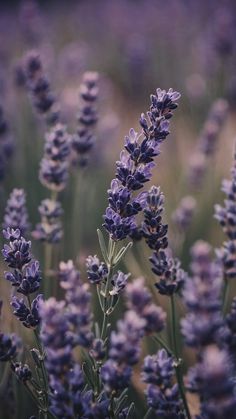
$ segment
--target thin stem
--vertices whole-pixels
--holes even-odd
[[[175,355],[164,340],[158,336],[154,335],[153,337],[152,335],[152,339],[156,342],[168,352],[171,356],[175,357]]]
[[[47,419],[48,407],[48,394],[49,386],[47,373],[44,362],[45,354],[43,349],[41,343],[37,329],[35,329],[33,330],[36,343],[36,345],[40,354],[40,368],[42,373],[42,377],[43,385],[44,386],[43,391],[45,399],[45,418]],[[28,294],[27,299],[28,303],[30,311],[31,311],[31,300],[29,295]]]
[[[150,407],[146,413],[144,417],[144,419],[148,419],[150,415],[151,413],[152,415],[152,408]]]
[[[109,294],[110,280],[112,275],[113,267],[113,261],[115,254],[116,246],[116,242],[114,242],[110,237],[109,239],[109,250],[110,248],[109,257],[108,272],[106,284],[105,289],[104,301],[103,308],[103,319],[101,335],[101,339],[105,341],[106,335],[107,323],[109,314],[112,314],[108,312],[109,306],[108,302],[109,298]]]
[[[186,414],[188,419],[191,419],[191,417],[186,397],[184,389],[184,385],[182,371],[182,367],[180,362],[178,349],[176,331],[176,321],[175,304],[174,293],[171,297],[171,310],[172,330],[172,342],[176,360],[177,358],[177,362],[175,368],[176,372],[176,376],[179,388],[180,393],[183,403]]]

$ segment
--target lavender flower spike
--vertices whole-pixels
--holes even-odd
[[[46,141],[44,149],[44,156],[41,162],[40,167],[39,178],[42,184],[49,189],[57,192],[61,191],[65,188],[68,178],[69,160],[68,160],[70,152],[70,137],[66,131],[66,127],[58,123],[52,128],[46,136]]]
[[[157,416],[167,419],[172,418],[184,418],[183,408],[179,394],[178,384],[173,384],[174,368],[174,359],[168,355],[166,351],[163,349],[158,351],[156,355],[148,356],[144,360],[142,378],[144,382],[148,383],[146,394],[148,406],[153,408]]]
[[[13,189],[7,202],[3,224],[3,228],[5,229],[9,227],[14,229],[18,228],[23,236],[28,232],[29,228],[28,214],[26,207],[26,198],[25,193],[23,189]]]
[[[57,123],[59,119],[59,113],[58,106],[55,100],[55,98],[51,91],[49,82],[47,78],[44,73],[41,57],[40,57],[39,53],[32,51],[25,58],[25,75],[27,84],[32,100],[34,106],[37,112],[44,117],[49,125]]]
[[[7,264],[12,270],[4,273],[6,279],[16,288],[18,292],[28,297],[39,289],[41,280],[41,276],[39,262],[33,259],[31,253],[31,242],[24,239],[19,229],[14,229],[8,228],[7,230],[3,230],[4,237],[9,241],[9,245],[5,244],[2,253]],[[25,303],[24,298],[20,299],[16,296],[12,297],[11,304],[14,310],[13,313],[22,323],[25,327],[34,329],[40,324],[39,307],[39,303],[43,297],[39,294],[32,302],[30,306]]]
[[[108,191],[109,199],[109,205],[104,216],[104,226],[111,238],[115,241],[119,241],[133,235],[137,228],[134,216],[143,209],[145,202],[144,196],[137,199],[133,197],[133,192],[143,188],[144,183],[150,180],[152,174],[152,170],[155,165],[153,158],[159,154],[159,146],[169,134],[169,119],[173,116],[173,112],[177,107],[176,101],[180,98],[180,94],[170,89],[166,92],[165,90],[157,89],[156,95],[151,95],[151,104],[150,109],[146,116],[142,114],[140,120],[140,125],[143,131],[139,134],[131,129],[128,136],[125,137],[125,146],[120,155],[120,159],[116,164],[117,169],[116,174],[116,178],[111,183],[111,187]]]
[[[88,159],[88,154],[91,150],[94,145],[96,138],[94,134],[94,129],[96,125],[98,119],[96,105],[98,93],[98,74],[95,72],[86,72],[83,76],[82,83],[80,89],[80,102],[81,100],[80,109],[78,115],[78,127],[77,134],[73,138],[72,142],[72,146],[76,153],[78,161],[81,166],[86,166]]]

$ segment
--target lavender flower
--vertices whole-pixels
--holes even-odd
[[[44,199],[41,203],[38,209],[41,216],[41,222],[36,225],[35,229],[32,233],[33,238],[40,241],[45,242],[52,244],[58,243],[61,239],[63,235],[62,226],[60,219],[61,215],[63,214],[63,210],[60,203],[56,201],[49,199]]]
[[[62,288],[66,291],[65,297],[67,304],[67,314],[74,336],[75,344],[80,345],[86,348],[90,347],[93,339],[92,326],[92,317],[90,303],[91,305],[91,295],[89,291],[89,285],[85,283],[83,284],[80,279],[79,273],[74,266],[72,260],[66,263],[68,264],[62,263],[60,265],[60,271],[62,271],[61,275],[62,279],[61,284]]]
[[[126,365],[122,365],[120,366],[117,362],[110,359],[104,363],[104,364],[101,369],[101,376],[105,389],[108,393],[112,392],[118,392],[129,386],[132,373],[132,371],[131,367]]]
[[[182,288],[186,280],[187,276],[185,272],[180,268],[180,261],[176,258],[168,257],[165,251],[160,250],[159,252],[154,252],[150,260],[152,267],[152,271],[160,278],[158,283],[156,281],[155,285],[161,295],[168,295],[170,296],[174,294],[179,292]]]
[[[111,280],[111,283],[113,287],[111,291],[110,290],[110,295],[119,295],[124,288],[126,287],[127,281],[130,275],[131,274],[125,274],[121,271],[119,271],[114,275],[113,276]]]
[[[224,180],[222,184],[222,190],[226,195],[226,199],[224,202],[224,206],[216,205],[215,208],[215,217],[219,222],[222,227],[224,232],[228,238],[227,242],[224,243],[222,248],[217,250],[217,255],[223,264],[225,276],[225,280],[231,278],[235,278],[236,262],[235,256],[236,240],[236,216],[235,212],[236,194],[236,153],[234,159],[234,163],[233,167],[231,171],[232,179],[230,180]]]
[[[78,127],[77,134],[73,138],[72,142],[72,146],[76,153],[78,161],[81,166],[87,166],[88,154],[94,145],[96,138],[94,134],[94,129],[98,120],[96,103],[98,94],[98,74],[95,72],[84,72],[82,83],[80,89],[80,101],[81,99],[80,109],[78,115]]]
[[[8,163],[14,149],[14,145],[12,136],[11,136],[9,127],[7,121],[5,120],[4,113],[2,106],[0,104],[0,178],[1,182],[3,180],[5,176]]]
[[[196,200],[191,196],[184,196],[186,197],[182,198],[178,206],[172,215],[172,219],[175,224],[179,229],[181,231],[185,231],[189,226],[192,220],[195,211],[196,205]]]
[[[224,123],[228,114],[228,103],[222,99],[218,99],[213,103],[206,121],[197,143],[197,148],[190,161],[189,174],[188,173],[189,181],[190,185],[195,188],[200,186],[207,168],[207,160],[214,154],[217,142],[219,136]]]
[[[13,313],[22,323],[25,327],[30,328],[35,328],[40,324],[39,307],[40,302],[42,299],[42,295],[40,294],[32,301],[30,309],[28,308],[23,299],[20,299],[15,296],[12,297],[11,305],[14,309]]]
[[[19,229],[23,236],[28,232],[29,228],[28,213],[26,207],[26,198],[25,193],[23,189],[13,189],[7,202],[3,224],[3,228],[5,229],[9,227],[15,229]]]
[[[23,364],[20,362],[16,362],[11,364],[11,367],[16,376],[18,380],[23,382],[24,383],[31,380],[32,376],[32,373],[28,365],[27,364]]]
[[[159,144],[167,137],[169,124],[168,120],[172,117],[173,111],[177,106],[176,102],[181,95],[170,88],[168,92],[157,89],[156,94],[151,96],[151,103],[150,110],[147,114],[147,118],[144,114],[141,115],[140,122],[142,133],[138,135],[132,128],[125,140],[125,148],[120,155],[120,159],[116,164],[117,168],[116,179],[112,181],[111,188],[108,192],[109,196],[109,205],[104,216],[104,226],[114,241],[122,240],[133,233],[136,229],[136,224],[134,218],[134,214],[141,211],[144,203],[142,198],[139,197],[137,206],[137,199],[133,197],[133,192],[142,188],[144,184],[151,178],[151,172],[154,166],[153,160],[159,153]]]
[[[33,293],[39,289],[40,284],[41,280],[41,276],[39,266],[39,262],[32,259],[32,256],[30,252],[31,246],[31,242],[26,240],[22,237],[19,229],[14,229],[8,228],[5,230],[3,230],[3,234],[6,239],[9,240],[9,245],[5,244],[2,253],[6,262],[10,268],[13,268],[13,271],[9,271],[5,272],[5,279],[9,281],[13,286],[17,287],[17,291],[27,296]]]
[[[143,330],[144,334],[159,333],[164,328],[166,317],[166,315],[162,308],[157,306],[152,302],[151,295],[147,288],[144,285],[144,278],[137,278],[133,283],[129,283],[126,288],[127,304],[128,308],[136,312],[140,318],[140,320],[144,320],[144,326]]]
[[[152,186],[147,195],[146,204],[143,210],[144,220],[141,227],[143,235],[149,247],[154,250],[159,251],[159,249],[165,249],[168,245],[167,235],[168,225],[164,225],[162,222],[162,217],[164,197],[159,188],[154,186]]]
[[[221,272],[215,263],[211,262],[210,255],[211,248],[207,243],[200,241],[193,246],[192,251],[193,261],[191,267],[192,267],[193,277],[185,282],[183,293],[183,298],[188,310],[188,314],[181,322],[182,333],[184,337],[186,344],[199,349],[205,346],[218,341],[220,336],[220,331],[223,323],[220,311],[220,298],[222,282]]]
[[[181,400],[180,402],[179,392],[177,384],[173,384],[172,382],[174,374],[174,359],[168,355],[166,351],[163,349],[158,351],[156,355],[145,357],[144,361],[142,377],[144,382],[149,383],[146,392],[148,406],[153,408],[157,416],[167,419],[174,418],[184,418],[184,415]]]
[[[49,125],[57,123],[59,119],[59,113],[58,106],[56,103],[55,98],[50,89],[50,84],[46,76],[45,76],[40,55],[36,52],[30,52],[25,58],[25,74],[27,82],[27,86],[31,96],[33,104],[37,112],[44,117]]]
[[[86,259],[86,263],[88,278],[91,284],[98,284],[102,282],[102,281],[106,281],[107,276],[108,272],[108,268],[104,262],[100,262],[100,261],[96,254],[95,256],[90,256]]]
[[[232,376],[232,367],[227,352],[216,347],[213,345],[206,348],[202,354],[200,362],[192,369],[190,370],[189,375],[190,389],[193,391],[198,393],[201,404],[201,413],[202,417],[218,419],[227,419],[230,417],[235,417],[236,402],[235,391],[235,383]]]
[[[140,278],[131,283],[126,286],[127,307],[128,309],[125,314],[123,319],[118,321],[117,326],[117,331],[112,331],[110,338],[109,359],[106,361],[101,370],[101,377],[107,391],[109,392],[114,391],[116,392],[128,387],[131,377],[132,371],[131,367],[137,363],[140,357],[141,351],[141,340],[144,335],[160,331],[164,328],[165,314],[161,308],[151,303],[151,295],[144,286],[144,280]]]
[[[65,301],[57,302],[54,297],[48,300],[40,303],[40,315],[42,319],[41,338],[46,351],[46,358],[45,363],[49,376],[51,391],[51,407],[52,411],[56,417],[72,419],[78,412],[78,407],[81,403],[81,394],[84,384],[82,373],[78,364],[75,364],[73,357],[73,339],[70,332],[70,326],[65,309]]]
[[[58,192],[64,189],[66,185],[68,178],[68,174],[69,162],[68,157],[70,153],[70,138],[66,131],[65,126],[59,123],[52,128],[46,136],[46,141],[44,151],[44,156],[41,162],[39,176],[41,183],[49,189]]]

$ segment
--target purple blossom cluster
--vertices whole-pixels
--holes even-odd
[[[49,243],[51,244],[58,243],[61,239],[63,235],[62,224],[60,218],[62,216],[63,212],[60,202],[49,199],[44,199],[41,203],[38,209],[41,217],[41,222],[35,225],[35,229],[32,233],[33,238],[40,241]]]
[[[140,194],[136,197],[132,196],[135,192],[142,188],[145,183],[150,180],[152,170],[155,165],[153,161],[155,156],[159,154],[159,146],[165,139],[169,133],[169,120],[177,106],[176,102],[181,95],[170,88],[167,92],[158,88],[155,95],[151,95],[151,106],[146,116],[142,114],[140,120],[140,125],[143,133],[139,134],[132,129],[130,130],[129,135],[125,137],[125,146],[120,155],[120,159],[116,164],[117,169],[116,174],[116,178],[111,183],[111,187],[108,191],[109,205],[104,216],[104,226],[111,238],[115,241],[123,240],[134,232],[137,227],[135,220],[135,215],[142,210],[145,203],[144,196],[146,195]]]
[[[13,287],[15,287],[18,293],[23,294],[24,298],[19,299],[17,296],[13,296],[11,304],[13,308],[15,316],[20,320],[25,327],[30,328],[34,328],[38,326],[40,322],[39,309],[39,303],[43,296],[39,295],[30,302],[30,296],[36,292],[39,289],[41,281],[41,276],[39,262],[33,259],[31,252],[31,242],[24,239],[19,229],[14,229],[8,228],[3,231],[4,238],[9,241],[9,244],[5,244],[2,253],[5,261],[11,270],[4,273],[5,279],[10,282]]]
[[[170,296],[181,291],[186,280],[187,276],[183,269],[181,269],[180,265],[180,261],[176,258],[169,257],[165,251],[161,250],[158,252],[154,252],[150,260],[152,267],[152,272],[159,277],[159,281],[155,283],[156,288],[161,295],[166,295]]]
[[[99,89],[98,88],[98,73],[94,72],[86,72],[83,76],[82,82],[80,88],[80,107],[78,115],[78,126],[77,133],[73,136],[72,141],[72,147],[76,154],[76,159],[81,167],[86,166],[88,161],[88,155],[94,145],[96,138],[94,133],[94,129],[97,123],[98,118],[97,111],[97,101]]]
[[[110,344],[108,356],[108,360],[103,364],[101,371],[101,375],[105,388],[109,392],[118,392],[125,389],[129,385],[132,372],[132,366],[139,361],[141,353],[141,340],[144,335],[148,335],[154,333],[158,333],[163,330],[166,317],[162,309],[151,302],[151,296],[144,284],[144,279],[140,278],[126,286],[127,307],[128,309],[125,314],[123,319],[118,321],[117,326],[117,331],[112,331],[110,338]]]
[[[199,188],[202,184],[203,179],[207,168],[209,158],[214,154],[217,144],[218,139],[224,124],[228,115],[228,103],[223,99],[218,99],[213,103],[199,138],[197,144],[196,150],[190,160],[189,169],[188,180],[191,187]]]
[[[184,419],[185,417],[182,404],[179,395],[178,384],[173,384],[174,372],[174,361],[173,357],[168,355],[165,349],[163,349],[158,351],[155,355],[149,356],[151,355],[146,356],[144,360],[142,376],[143,381],[148,384],[146,391],[147,402],[148,406],[152,408],[157,416],[166,419],[175,418]]]
[[[231,278],[235,278],[236,274],[236,216],[235,212],[236,194],[236,153],[234,159],[234,164],[231,173],[232,175],[231,180],[224,180],[222,184],[222,189],[226,196],[226,198],[224,202],[224,206],[219,205],[215,205],[215,217],[218,221],[222,227],[223,231],[227,237],[227,241],[223,243],[223,247],[217,250],[217,256],[221,261],[224,268],[225,279],[226,281]]]
[[[39,53],[32,51],[26,55],[25,59],[24,68],[24,74],[27,86],[31,96],[33,104],[37,113],[45,118],[46,122],[50,125],[56,124],[59,120],[59,114],[58,105],[56,102],[55,97],[51,90],[49,81],[46,75],[45,75],[41,59]]]
[[[39,178],[42,184],[49,189],[57,192],[62,191],[65,187],[68,179],[69,161],[69,157],[71,148],[71,144],[70,137],[66,131],[66,127],[59,123],[58,123],[46,134],[46,140],[44,150],[44,156],[41,162],[40,167]]]
[[[67,314],[71,329],[73,333],[75,344],[86,348],[90,347],[93,339],[92,326],[91,299],[91,294],[89,291],[89,285],[82,282],[78,271],[71,260],[65,263],[61,261],[59,275],[61,279],[60,284],[65,291],[65,299],[67,306]]]
[[[28,214],[26,206],[26,197],[25,193],[23,189],[15,189],[11,193],[8,200],[6,205],[4,218],[3,223],[3,228],[6,229],[9,227],[15,229],[19,229],[23,236],[27,234],[29,230],[30,225],[29,224]]]
[[[220,268],[216,263],[211,261],[211,248],[206,242],[198,241],[191,250],[192,256],[192,277],[185,281],[183,293],[183,299],[188,311],[186,317],[182,319],[181,324],[182,333],[186,344],[198,350],[198,351],[208,345],[219,342],[221,329],[223,325],[223,320],[221,314],[221,303],[222,273]]]

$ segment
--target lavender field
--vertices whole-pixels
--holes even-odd
[[[44,1],[24,0],[12,2],[0,1],[0,176],[1,257],[0,262],[0,419],[236,419],[236,42],[236,4],[234,0],[165,0],[110,0]]]

